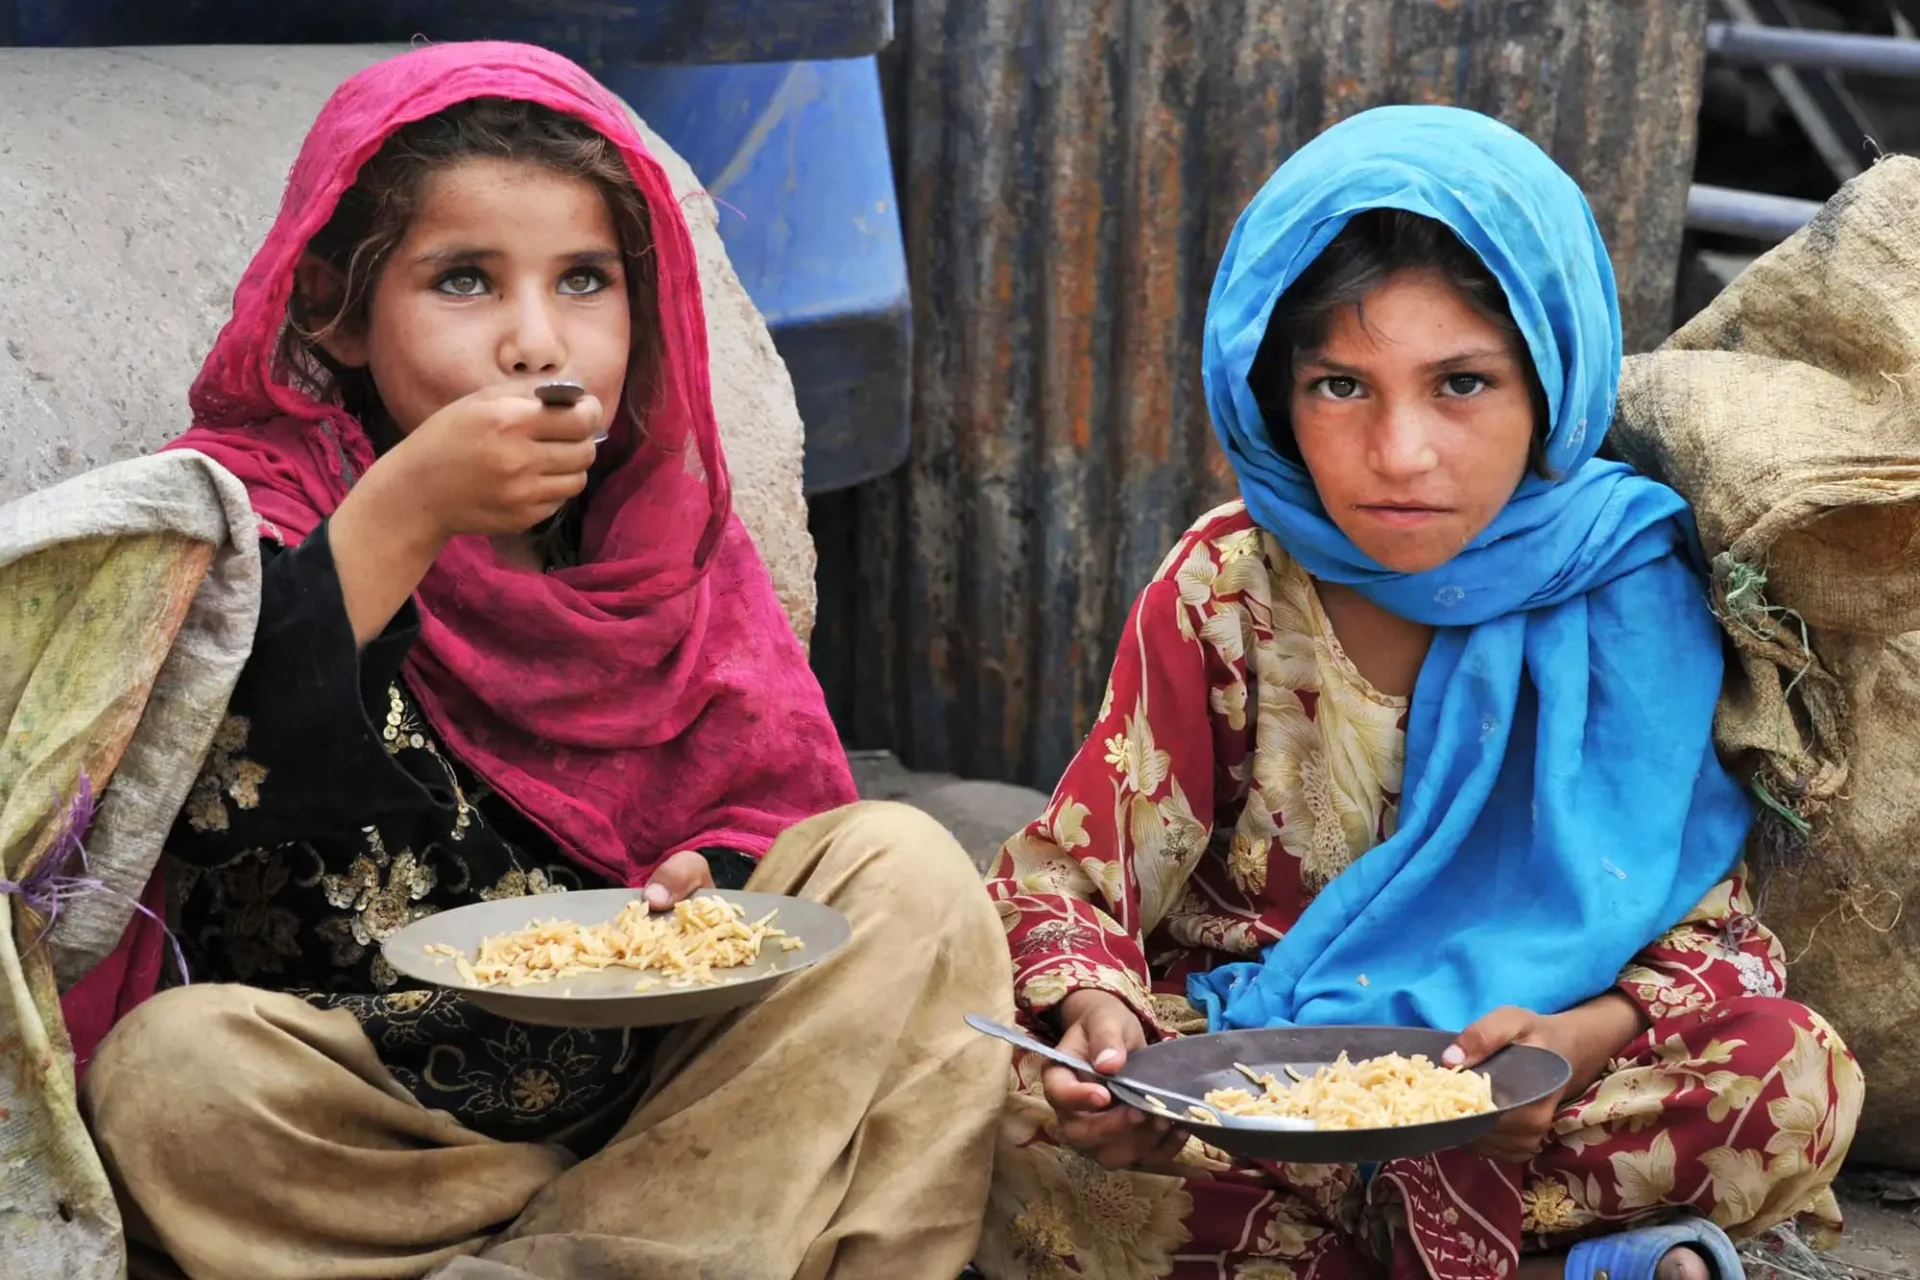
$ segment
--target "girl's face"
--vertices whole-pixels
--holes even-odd
[[[1422,271],[1392,275],[1357,305],[1336,313],[1322,349],[1297,354],[1291,402],[1295,439],[1329,518],[1360,549],[1387,569],[1410,574],[1436,568],[1456,556],[1503,508],[1526,472],[1535,427],[1525,355],[1440,275]]]
[[[456,399],[499,383],[581,382],[599,401],[610,419],[620,404],[629,361],[631,321],[623,258],[612,216],[594,183],[531,162],[477,157],[431,173],[424,183],[418,214],[372,284],[364,333],[342,333],[327,342],[330,354],[349,367],[368,367],[386,410],[403,436]]]

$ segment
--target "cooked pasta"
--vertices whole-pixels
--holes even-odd
[[[662,985],[674,989],[717,984],[726,979],[717,970],[740,969],[759,960],[764,943],[773,942],[785,952],[805,945],[772,925],[776,912],[750,923],[739,905],[717,897],[701,896],[682,900],[671,913],[653,914],[640,898],[628,903],[611,923],[588,925],[555,919],[533,924],[508,934],[483,939],[473,958],[444,943],[426,947],[427,952],[451,958],[464,982],[478,987],[522,987],[612,968],[644,970],[660,975],[640,978],[635,992],[645,992]]]
[[[1235,1064],[1259,1091],[1238,1088],[1209,1091],[1205,1100],[1225,1116],[1298,1118],[1312,1121],[1319,1130],[1344,1130],[1398,1127],[1459,1119],[1496,1110],[1489,1077],[1477,1071],[1435,1066],[1426,1056],[1390,1054],[1353,1063],[1343,1051],[1336,1061],[1303,1078],[1289,1068],[1290,1082]]]

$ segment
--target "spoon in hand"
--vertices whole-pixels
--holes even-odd
[[[1099,1072],[1087,1061],[1034,1038],[1018,1030],[970,1013],[965,1020],[974,1029],[1068,1068],[1092,1081],[1103,1085],[1116,1084],[1150,1102],[1172,1102],[1196,1109],[1220,1125],[1290,1131],[1310,1131],[1317,1127],[1310,1121],[1287,1117],[1238,1116],[1223,1113],[1202,1099],[1131,1079],[1122,1074],[1109,1075]],[[1182,1115],[1166,1110],[1149,1108],[1138,1108],[1161,1118],[1204,1124],[1210,1122],[1192,1113]]]
[[[570,381],[551,381],[534,387],[534,395],[548,408],[571,408],[587,393],[583,384]],[[602,443],[609,437],[603,431],[594,437],[595,445]]]

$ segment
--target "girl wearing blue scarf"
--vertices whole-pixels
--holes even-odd
[[[1064,1072],[1017,1060],[981,1260],[988,1277],[1393,1277],[1735,1280],[1731,1242],[1794,1217],[1817,1234],[1840,1226],[1829,1184],[1848,1147],[1864,1088],[1857,1068],[1824,1020],[1786,999],[1779,943],[1753,918],[1740,856],[1752,811],[1711,748],[1723,660],[1687,510],[1676,493],[1596,455],[1613,411],[1622,335],[1607,251],[1577,186],[1533,144],[1493,120],[1453,108],[1371,110],[1332,129],[1283,164],[1242,215],[1221,262],[1205,324],[1207,402],[1243,499],[1200,519],[1139,598],[1119,647],[1106,705],[1043,817],[1005,847],[991,887],[1008,930],[1025,1024],[1110,1070],[1157,1037],[1259,1025],[1394,1024],[1461,1031],[1447,1061],[1472,1064],[1512,1041],[1552,1047],[1575,1066],[1565,1096],[1511,1117],[1475,1149],[1363,1169],[1237,1166]]]

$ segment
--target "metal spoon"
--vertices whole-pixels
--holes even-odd
[[[1170,1101],[1195,1108],[1217,1119],[1222,1126],[1289,1131],[1311,1131],[1317,1127],[1310,1121],[1287,1117],[1236,1116],[1223,1113],[1202,1099],[1138,1081],[1122,1075],[1107,1075],[1099,1072],[1087,1061],[1029,1036],[1018,1030],[970,1013],[965,1020],[975,1030],[997,1038],[1068,1068],[1096,1083],[1117,1084],[1151,1101]],[[1193,1116],[1158,1112],[1147,1108],[1146,1113],[1164,1118],[1206,1123]]]
[[[534,389],[534,395],[546,406],[552,408],[569,408],[577,404],[586,393],[585,385],[570,381],[554,381],[538,385]],[[609,437],[603,432],[594,437],[594,444],[602,443]]]

